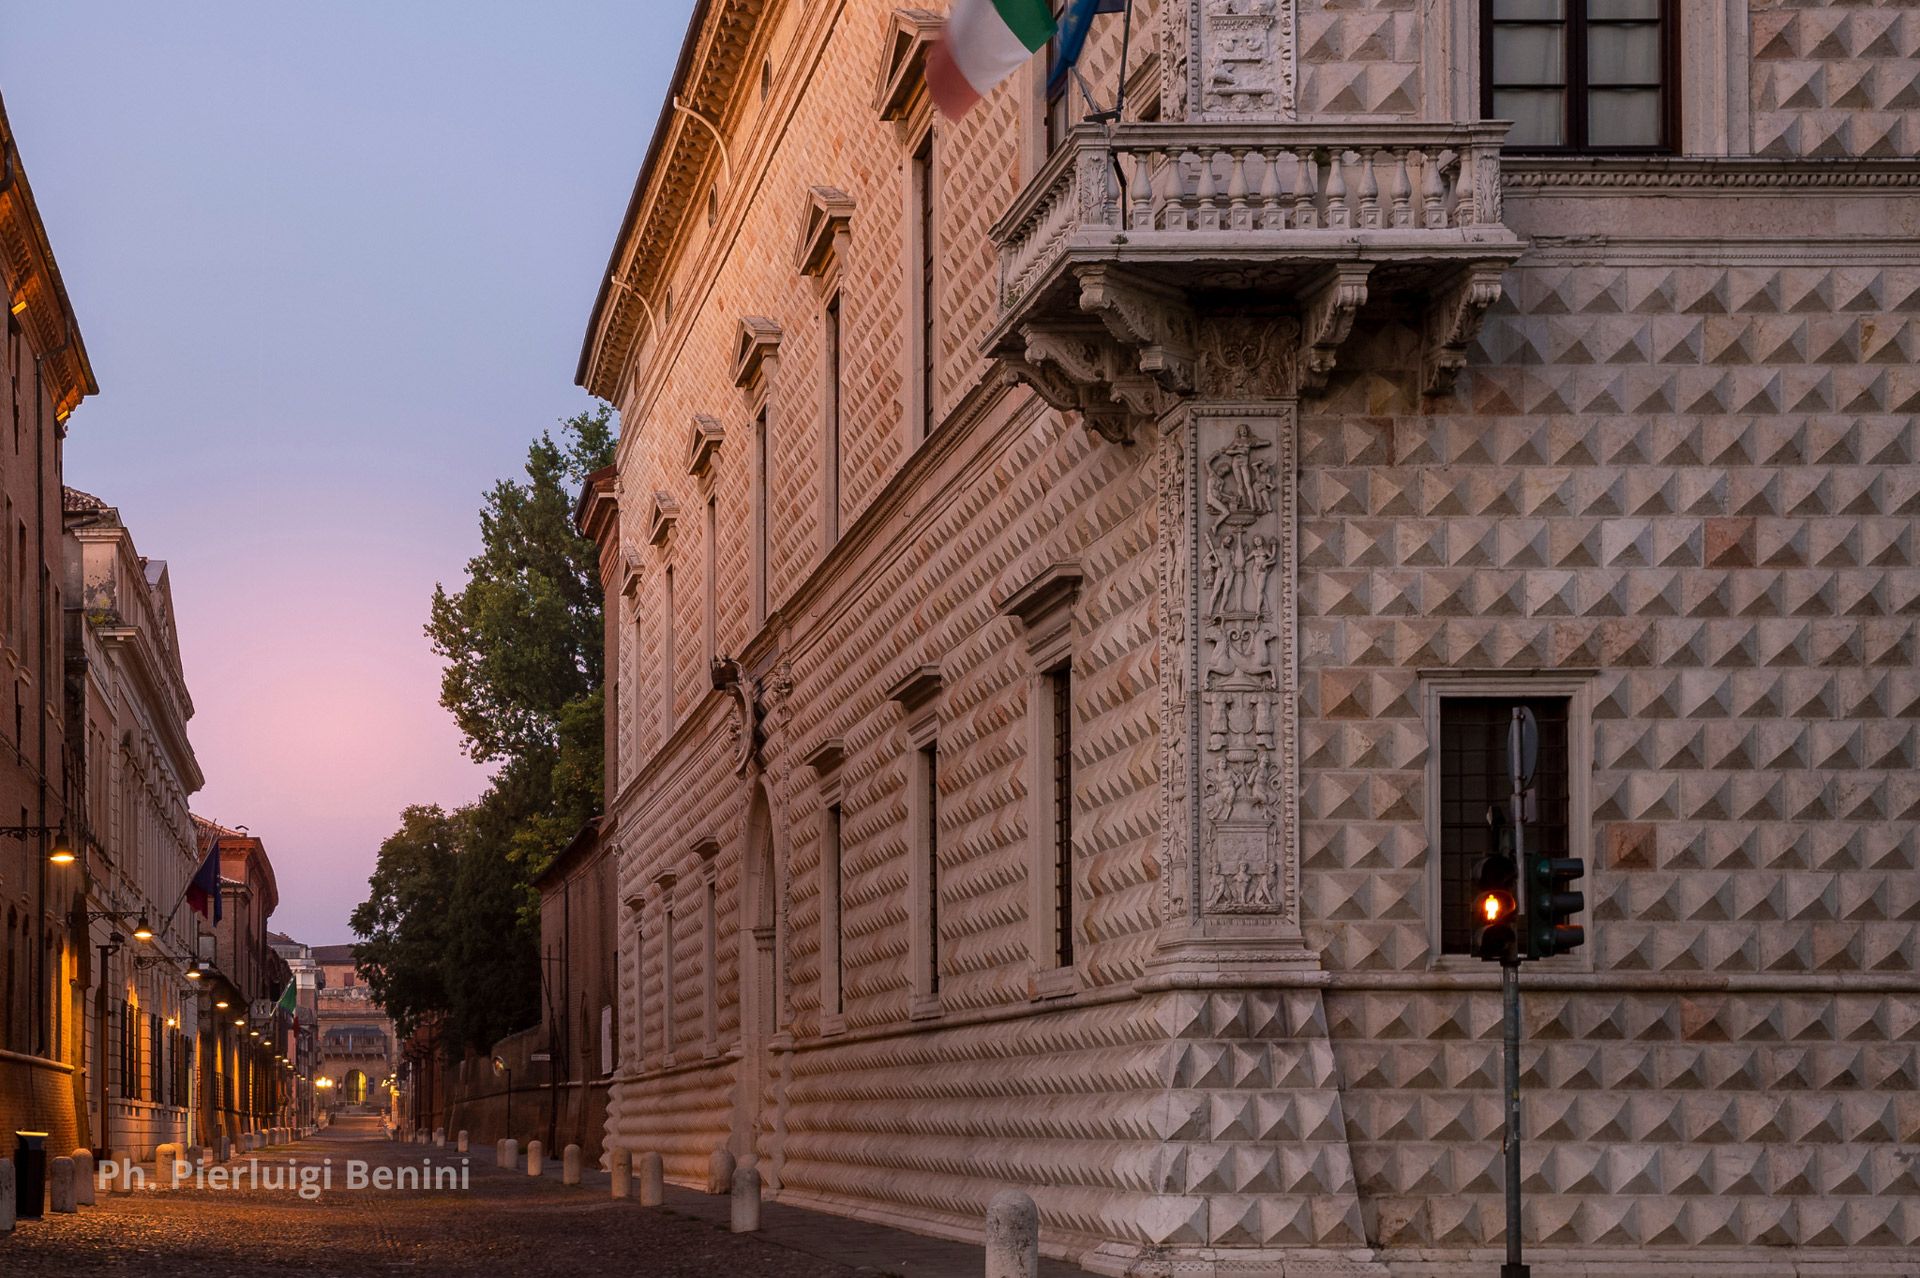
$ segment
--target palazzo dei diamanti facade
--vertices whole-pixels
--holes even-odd
[[[1911,1275],[1920,1238],[1920,834],[1920,164],[1920,7],[1718,0],[1135,0],[1120,122],[1089,122],[1079,89],[1048,99],[1043,57],[958,122],[931,118],[923,71],[942,13],[869,0],[700,0],[586,333],[578,379],[621,410],[619,457],[581,499],[607,582],[609,797],[602,833],[617,858],[619,981],[607,1144],[663,1153],[670,1179],[701,1184],[717,1149],[754,1163],[775,1199],[970,1238],[1000,1188],[1033,1194],[1046,1250],[1105,1274],[1485,1274],[1503,1234],[1498,970],[1466,955],[1468,892],[1516,700],[1543,722],[1539,840],[1588,862],[1585,948],[1524,972],[1525,1225],[1531,1259],[1562,1273]],[[1100,17],[1082,70],[1102,106],[1120,81],[1121,18]]]

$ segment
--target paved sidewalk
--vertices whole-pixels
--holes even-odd
[[[331,1164],[334,1185],[304,1199],[292,1186],[152,1188],[108,1196],[76,1214],[21,1221],[12,1235],[0,1235],[0,1274],[74,1278],[183,1272],[214,1278],[290,1275],[347,1278],[383,1273],[510,1278],[582,1278],[604,1273],[667,1278],[978,1278],[985,1270],[981,1248],[768,1202],[760,1234],[735,1236],[727,1230],[728,1200],[670,1186],[663,1210],[612,1200],[608,1175],[589,1169],[580,1188],[561,1185],[559,1159],[550,1158],[540,1179],[494,1167],[491,1145],[461,1157],[455,1150],[385,1141],[373,1122],[344,1123],[307,1140],[234,1158],[228,1168],[256,1160],[260,1173],[318,1175]],[[452,1182],[464,1164],[466,1185],[433,1189],[348,1188],[345,1181],[350,1160],[378,1170],[442,1168]],[[1082,1278],[1078,1268],[1047,1262],[1043,1278]]]

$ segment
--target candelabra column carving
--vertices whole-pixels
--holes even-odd
[[[1297,662],[1296,658],[1297,522],[1297,414],[1290,323],[1210,326],[1199,363],[1199,394],[1163,416],[1157,448],[1160,505],[1163,878],[1163,949],[1175,963],[1185,954],[1207,965],[1311,963],[1300,930]]]

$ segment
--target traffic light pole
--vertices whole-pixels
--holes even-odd
[[[1520,1056],[1519,958],[1510,956],[1501,961],[1503,1007],[1505,1131],[1504,1135],[1506,1232],[1506,1260],[1501,1269],[1500,1278],[1529,1278],[1530,1270],[1522,1261],[1522,1244]]]
[[[1504,1046],[1506,1260],[1499,1278],[1529,1278],[1530,1272],[1522,1257],[1522,1230],[1519,970],[1522,954],[1528,952],[1524,943],[1501,960]],[[1534,909],[1532,886],[1527,880],[1526,823],[1529,816],[1527,794],[1537,762],[1538,732],[1530,712],[1516,707],[1509,739],[1510,798],[1514,864],[1519,871],[1520,895],[1517,907],[1525,914]]]

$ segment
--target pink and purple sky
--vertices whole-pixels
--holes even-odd
[[[691,0],[330,0],[324,4],[230,0],[66,0],[0,6],[0,89],[103,391],[71,419],[66,479],[120,507],[142,554],[169,561],[194,716],[189,730],[207,779],[194,810],[262,837],[275,865],[282,900],[272,926],[315,944],[345,941],[378,845],[410,802],[463,803],[485,785],[438,700],[439,665],[421,631],[434,582],[456,583],[476,546],[478,499],[494,478],[517,472],[532,434],[590,403],[571,379],[588,311],[671,72]]]

